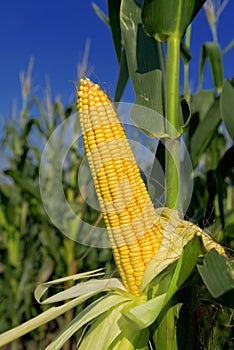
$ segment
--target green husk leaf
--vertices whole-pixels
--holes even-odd
[[[132,326],[132,325],[128,323],[125,328],[127,332],[122,332],[116,339],[113,343],[110,348],[110,350],[147,350],[149,349],[147,344],[149,339],[149,329],[144,329],[139,332],[139,330],[133,327]]]
[[[101,268],[90,271],[73,275],[71,275],[61,278],[51,281],[39,284],[35,290],[34,295],[34,296],[38,303],[41,303],[41,299],[45,292],[51,287],[55,285],[70,281],[74,281],[85,278],[90,278],[104,275],[104,272],[100,272],[104,269]]]
[[[134,323],[135,327],[139,329],[143,329],[151,325],[155,320],[161,311],[164,304],[165,296],[166,298],[166,293],[164,293],[152,299],[148,300],[148,301],[129,310],[124,314],[127,319]]]
[[[167,310],[166,314],[161,321],[155,331],[153,337],[155,344],[156,348],[160,349],[161,350],[176,350],[177,348],[177,331],[176,318],[178,318],[178,313],[181,306],[181,304],[177,304]]]
[[[104,291],[116,289],[125,290],[125,289],[122,284],[118,279],[114,278],[110,279],[93,279],[86,282],[82,282],[65,290],[54,295],[48,298],[47,298],[42,302],[40,303],[44,304],[62,301],[84,295],[89,295],[91,291],[92,295],[96,294]]]
[[[188,242],[184,248],[180,257],[178,260],[175,271],[172,278],[164,303],[166,304],[173,296],[179,289],[191,274],[197,262],[199,256],[205,252],[202,248],[202,244],[201,237],[197,236],[196,236]]]
[[[84,338],[78,348],[79,350],[96,349],[100,349],[104,350],[111,349],[111,344],[117,337],[121,333],[121,329],[119,325],[119,320],[123,317],[121,311],[125,307],[125,303],[122,303],[116,307],[113,307],[104,313],[99,317],[97,319],[93,324]]]
[[[120,304],[126,303],[130,299],[121,295],[115,294],[108,294],[90,304],[75,317],[72,321],[53,341],[45,350],[56,350],[61,348],[70,337],[82,327],[89,322],[93,320],[110,309],[116,307]]]

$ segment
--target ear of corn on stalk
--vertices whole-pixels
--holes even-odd
[[[151,257],[159,250],[162,237],[162,230],[154,208],[142,179],[132,151],[130,147],[123,128],[115,111],[106,93],[100,89],[99,85],[95,84],[88,79],[81,79],[78,94],[78,107],[83,139],[102,212],[105,220],[116,261],[124,284],[127,289],[134,294],[138,295],[141,282],[145,269]]]
[[[116,262],[126,290],[138,296],[144,272],[151,258],[156,262],[154,275],[160,272],[173,261],[179,257],[185,244],[196,234],[201,235],[205,247],[208,251],[213,248],[217,249],[219,253],[224,254],[224,249],[210,238],[211,237],[192,223],[180,219],[175,210],[166,208],[161,209],[160,214],[156,212],[151,201],[125,134],[124,130],[107,94],[96,84],[88,79],[81,79],[77,93],[78,97],[78,108],[83,139],[90,167],[104,219],[107,227]]]

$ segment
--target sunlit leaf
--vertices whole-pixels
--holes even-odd
[[[37,301],[37,302],[41,303],[41,299],[42,297],[49,288],[55,286],[55,285],[65,283],[63,282],[73,281],[85,278],[95,277],[99,276],[104,275],[104,272],[100,272],[102,271],[102,268],[98,269],[81,273],[75,275],[71,275],[57,279],[52,281],[46,282],[39,284],[35,290],[34,295],[34,296]]]
[[[108,311],[107,311],[99,317],[97,319],[93,324],[87,334],[82,341],[78,348],[80,350],[95,349],[99,349],[106,350],[111,349],[111,344],[117,337],[121,333],[120,322],[121,318],[123,317],[121,312],[125,305],[125,303],[121,303],[116,307],[110,307]]]
[[[127,323],[125,328],[124,326],[124,331],[120,334],[112,344],[110,348],[110,350],[147,350],[149,349],[147,344],[148,344],[150,334],[149,329],[145,328],[140,331],[132,326],[132,324]]]
[[[143,329],[147,327],[153,323],[161,311],[164,304],[165,296],[166,298],[166,293],[164,293],[152,299],[151,299],[144,303],[133,308],[127,312],[125,314],[126,317],[134,323],[135,327],[140,328],[138,329]]]
[[[90,292],[94,295],[100,292],[108,290],[119,289],[125,290],[122,284],[119,280],[115,278],[109,279],[101,279],[99,280],[94,278],[90,280],[85,282],[80,282],[80,283],[54,295],[45,299],[45,300],[40,303],[44,304],[47,303],[51,303],[65,300],[83,295],[90,294]],[[45,292],[45,290],[50,286],[43,287],[43,284],[40,289],[40,285],[36,290],[35,293],[35,297],[39,298],[40,294],[42,296]]]
[[[76,316],[72,321],[53,341],[45,350],[53,350],[60,349],[69,338],[82,327],[89,322],[93,320],[102,314],[114,307],[117,308],[119,304],[123,304],[129,300],[128,298],[117,294],[109,294],[95,301],[89,305]],[[117,336],[118,332],[116,335]]]

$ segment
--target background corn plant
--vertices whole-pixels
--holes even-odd
[[[34,300],[33,293],[37,284],[42,281],[89,270],[95,267],[106,266],[107,271],[113,270],[112,254],[110,249],[97,249],[83,246],[71,240],[59,232],[51,222],[43,207],[39,189],[39,169],[42,151],[49,137],[56,127],[74,112],[74,106],[64,107],[59,100],[51,101],[49,95],[44,103],[30,93],[30,85],[27,92],[23,84],[22,89],[24,98],[22,111],[14,118],[7,120],[1,139],[1,146],[7,159],[5,170],[1,173],[0,196],[0,242],[1,259],[0,272],[1,276],[0,283],[0,308],[1,316],[0,329],[1,333],[31,318],[40,312],[40,307]],[[83,215],[84,219],[91,223],[95,222],[97,215],[95,211],[90,209],[82,199],[76,180],[80,162],[82,158],[78,156],[76,150],[71,149],[68,155],[68,165],[64,170],[63,179],[64,191],[66,196],[76,212]],[[42,348],[52,340],[56,331],[72,318],[73,311],[64,318],[59,319],[29,336],[25,336],[21,340],[11,344],[6,348],[13,349]],[[31,78],[27,76],[27,81]]]
[[[53,102],[45,107],[37,98],[30,96],[27,84],[22,85],[23,98],[23,107],[19,118],[8,121],[1,141],[8,158],[8,164],[4,174],[10,183],[1,183],[0,190],[1,202],[0,206],[1,268],[0,294],[1,298],[1,331],[11,328],[36,315],[41,309],[33,299],[33,293],[36,283],[104,266],[107,272],[114,269],[110,250],[101,250],[80,246],[56,231],[43,209],[38,187],[38,175],[40,158],[43,146],[56,126],[74,111],[74,106],[63,107],[59,101]],[[234,159],[233,140],[234,136],[232,108],[234,93],[234,83],[232,78],[223,82],[222,56],[226,50],[219,47],[213,20],[211,27],[214,34],[214,42],[205,43],[201,49],[200,76],[200,88],[194,95],[188,89],[190,56],[189,49],[189,31],[186,35],[186,41],[181,44],[184,63],[184,89],[181,101],[183,116],[179,129],[183,133],[192,161],[195,173],[195,184],[191,203],[185,215],[203,227],[208,227],[215,237],[230,248],[234,248],[234,217],[233,213]],[[115,100],[119,101],[130,76],[136,96],[136,103],[152,108],[160,113],[164,111],[165,88],[164,83],[165,57],[162,44],[145,34],[142,24],[142,15],[147,24],[147,5],[142,14],[142,2],[130,0],[109,0],[108,5],[108,20],[119,65],[119,79],[116,87]],[[187,283],[183,297],[183,303],[178,320],[178,338],[179,348],[194,348],[194,340],[204,339],[207,334],[212,334],[210,349],[215,342],[218,348],[233,349],[232,330],[233,323],[231,295],[227,294],[218,301],[214,301],[203,287],[202,291],[189,287],[201,281],[195,273]],[[71,150],[68,167],[64,176],[64,187],[67,198],[85,217],[86,221],[95,222],[96,214],[80,198],[80,193],[75,180],[80,161],[77,153]],[[9,348],[41,348],[50,342],[56,332],[72,319],[73,314],[68,314],[67,319],[61,318],[54,322],[10,345]],[[161,332],[155,330],[154,337],[160,349],[168,349],[173,343],[170,338],[174,331],[174,320],[178,315],[175,310],[162,320]],[[215,87],[209,91],[201,89],[205,61],[209,61]],[[165,170],[165,148],[161,142],[155,155]],[[33,116],[33,104],[37,104],[38,116]],[[208,259],[207,266],[217,263],[221,262],[213,257],[215,262]],[[209,284],[208,276],[203,269],[203,278]],[[100,9],[94,7],[100,16],[104,17]],[[168,331],[167,337],[162,331],[166,326]],[[39,144],[34,145],[35,138],[39,140]],[[157,136],[157,124],[153,135]],[[188,333],[184,337],[185,324]],[[66,345],[67,349],[72,347],[71,343]],[[167,13],[169,18],[175,13]],[[215,322],[210,324],[211,317]],[[198,333],[193,334],[193,328]],[[218,291],[212,290],[213,295]],[[148,5],[154,4],[153,0]]]

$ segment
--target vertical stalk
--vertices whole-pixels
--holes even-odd
[[[178,118],[179,102],[179,84],[180,62],[180,39],[179,35],[169,37],[167,50],[166,71],[166,123],[167,133],[171,136],[166,142],[166,181],[167,191],[166,206],[170,208],[180,209],[179,183],[180,167],[180,143],[178,139],[178,134],[179,122]]]

